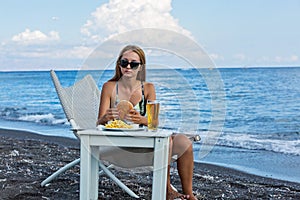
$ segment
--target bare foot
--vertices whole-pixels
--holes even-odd
[[[189,196],[188,200],[199,200],[193,195],[194,194],[190,195]]]
[[[178,199],[183,200],[190,199],[190,196],[188,195],[186,195],[179,193],[171,188],[172,187],[168,187],[167,192],[167,198],[165,199],[169,200],[173,200],[177,199],[176,200]],[[195,200],[197,200],[196,198]]]
[[[167,200],[176,200],[174,199],[178,200],[176,199],[184,200],[189,199],[189,195],[185,195],[177,192],[175,191],[172,191],[168,192],[167,196]]]

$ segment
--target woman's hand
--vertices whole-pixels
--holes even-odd
[[[133,109],[132,110],[131,109],[127,115],[125,115],[125,119],[132,122],[136,124],[140,124],[147,125],[147,121],[145,117],[140,115],[141,114],[137,111]]]
[[[98,121],[98,124],[103,124],[103,125],[109,121],[116,119],[119,119],[119,110],[118,112],[117,108],[110,108],[108,109],[107,109],[105,113],[102,118],[101,117]]]

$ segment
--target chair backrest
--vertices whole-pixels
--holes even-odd
[[[54,70],[52,69],[50,73],[57,93],[65,114],[73,129],[87,129],[96,128],[97,119],[100,100],[100,92],[97,86],[95,81],[92,76],[88,74],[82,79],[78,81],[72,86],[64,88],[62,87],[58,78]]]

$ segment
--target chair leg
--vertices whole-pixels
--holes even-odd
[[[139,198],[139,196],[137,195],[123,183],[115,176],[110,172],[108,168],[110,168],[114,165],[110,165],[107,167],[99,161],[99,165],[102,170],[98,173],[100,174],[104,173],[103,172],[109,176],[117,185],[123,189],[131,196],[135,198]],[[80,158],[79,158],[69,163],[58,170],[51,175],[42,182],[41,185],[42,187],[49,183],[50,182],[59,175],[80,162]]]
[[[123,189],[131,196],[135,198],[139,198],[139,196],[137,195],[123,183],[115,176],[108,169],[104,164],[101,164],[103,163],[99,161],[99,165],[102,170],[114,181],[117,185]]]
[[[170,183],[171,188],[175,191],[178,192],[177,188],[176,188],[171,184]]]
[[[79,158],[75,160],[62,167],[47,178],[41,183],[41,185],[42,187],[49,183],[50,182],[59,175],[64,172],[70,168],[74,166],[80,162],[80,158]]]
[[[103,175],[105,173],[102,169],[100,172],[99,170],[99,176]],[[109,169],[113,167],[115,165],[111,164],[105,168]]]

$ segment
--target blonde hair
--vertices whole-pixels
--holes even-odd
[[[141,68],[137,75],[137,80],[144,81],[146,80],[146,69],[145,71],[146,64],[146,60],[144,51],[139,47],[135,45],[127,45],[122,49],[116,62],[115,72],[114,76],[108,81],[118,81],[122,76],[121,70],[119,66],[120,66],[120,60],[121,60],[123,55],[126,51],[130,51],[134,52],[139,56],[141,65],[140,64]]]

